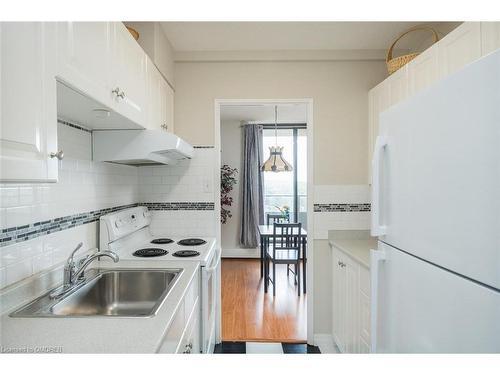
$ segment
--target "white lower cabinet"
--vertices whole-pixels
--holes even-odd
[[[56,182],[58,177],[58,159],[57,138],[56,86],[54,71],[56,50],[55,35],[55,24],[35,22],[1,22],[0,27],[0,170],[0,182]]]
[[[193,279],[175,313],[175,315],[165,334],[161,344],[157,351],[159,353],[178,353],[189,354],[200,353],[201,344],[200,317],[201,314],[199,289],[200,281],[198,273]]]
[[[370,328],[369,270],[364,266],[337,248],[332,247],[333,271],[333,283],[332,287],[333,293],[333,299],[332,320],[333,326],[332,332],[334,341],[342,353],[369,353]]]

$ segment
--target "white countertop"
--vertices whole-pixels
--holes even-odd
[[[169,261],[151,260],[131,261],[124,260],[115,264],[104,260],[94,265],[104,268],[182,268],[183,272],[154,317],[86,317],[14,318],[7,316],[14,308],[0,318],[0,343],[4,351],[11,348],[61,347],[62,353],[155,353],[159,347],[176,311],[186,292],[191,281],[199,269],[199,263],[191,261]],[[23,302],[19,307],[32,299]]]
[[[370,249],[377,249],[377,240],[374,238],[370,238],[368,239],[333,239],[329,240],[330,245],[335,247],[350,256],[355,260],[369,269],[370,267]]]

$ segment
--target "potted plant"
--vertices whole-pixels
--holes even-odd
[[[226,164],[221,167],[221,223],[223,224],[227,223],[228,218],[233,217],[228,207],[232,206],[233,199],[230,194],[234,186],[237,182],[235,176],[238,172],[236,168],[232,168]]]

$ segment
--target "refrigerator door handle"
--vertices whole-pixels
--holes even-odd
[[[386,226],[381,225],[380,220],[380,162],[382,153],[387,145],[387,136],[378,136],[376,140],[372,162],[372,192],[371,215],[371,232],[372,236],[380,236],[386,234]]]
[[[371,305],[370,309],[371,331],[371,346],[370,353],[377,353],[377,331],[378,309],[378,294],[379,264],[386,260],[386,255],[385,251],[370,249],[370,262],[371,294],[370,301]]]

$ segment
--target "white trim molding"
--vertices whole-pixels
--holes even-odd
[[[230,249],[224,248],[222,250],[222,258],[254,258],[259,259],[260,257],[260,249],[258,248],[253,249],[251,248],[234,248]]]
[[[380,50],[376,49],[374,50],[263,50],[241,51],[176,51],[174,57],[174,61],[178,63],[181,62],[272,62],[295,61],[386,61],[387,50]],[[406,50],[393,51],[395,55],[407,53]]]
[[[221,142],[220,109],[222,105],[226,106],[231,105],[257,105],[266,104],[270,105],[289,104],[307,104],[307,163],[308,167],[307,174],[307,205],[308,209],[307,216],[308,228],[307,249],[308,263],[307,282],[308,287],[307,294],[307,342],[311,345],[314,341],[314,274],[313,270],[314,260],[314,214],[313,210],[314,204],[314,169],[313,158],[314,154],[313,125],[313,98],[290,98],[288,99],[215,99],[214,103],[215,109],[215,146],[218,156],[215,171],[215,179],[218,183],[215,187],[216,192],[220,192],[220,162]],[[215,214],[220,216],[220,199],[215,199]],[[221,242],[221,226],[218,224],[217,234],[217,238],[219,245]]]
[[[334,342],[333,337],[331,334],[315,334],[314,337],[314,345],[318,346],[320,350],[321,354],[339,354],[340,352]]]

